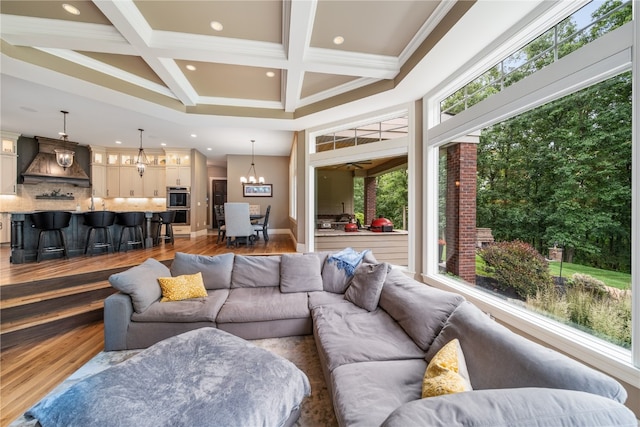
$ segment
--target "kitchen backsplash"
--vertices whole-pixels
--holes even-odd
[[[91,188],[78,187],[68,184],[60,184],[43,183],[30,185],[21,184],[17,186],[17,194],[13,196],[0,196],[0,212],[27,212],[37,210],[75,210],[79,203],[81,212],[89,210],[91,199]],[[94,198],[94,205],[96,210],[103,210],[102,201],[106,210],[123,211],[133,210],[146,211],[159,211],[166,210],[166,198],[118,198],[110,199]],[[58,199],[37,199],[36,196],[50,195],[53,193],[65,196]]]

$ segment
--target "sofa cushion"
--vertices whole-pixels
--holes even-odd
[[[240,288],[232,289],[216,320],[219,323],[231,323],[265,321],[285,319],[304,318],[310,317],[306,293],[291,293],[285,294],[281,293],[278,287],[268,287],[266,288]]]
[[[205,288],[209,290],[216,289],[229,289],[231,284],[231,277],[234,260],[234,254],[232,253],[211,256],[191,254],[176,252],[175,257],[170,269],[172,276],[176,276],[195,273],[202,272],[203,279]]]
[[[236,255],[234,261],[231,283],[231,288],[277,287],[279,287],[280,281],[280,268],[281,256],[244,256]]]
[[[283,254],[281,259],[280,268],[280,289],[282,293],[301,292],[322,291],[323,287],[320,258],[314,255]]]
[[[353,277],[353,275],[348,274],[344,269],[340,268],[338,263],[330,257],[338,253],[329,253],[325,259],[322,270],[323,288],[326,291],[335,293],[344,294],[350,283]],[[377,264],[377,261],[370,250],[366,250],[363,259],[362,257],[362,262],[373,264]]]
[[[632,411],[621,404],[601,396],[569,390],[529,388],[482,390],[435,397],[413,401],[399,407],[383,422],[382,427],[433,426],[471,426],[516,427],[597,426],[620,426],[637,427],[637,422]]]
[[[390,265],[386,263],[376,264],[362,263],[357,269],[351,282],[345,293],[345,298],[360,307],[370,311],[375,310],[378,306],[383,285]]]
[[[339,366],[350,363],[369,361],[399,360],[425,357],[424,353],[389,315],[381,309],[369,312],[350,303],[342,304],[322,305],[312,310],[314,328],[318,349],[326,363],[329,372]]]
[[[153,258],[149,258],[141,264],[119,273],[114,274],[109,277],[109,282],[114,288],[123,293],[128,294],[131,298],[133,306],[135,312],[140,313],[144,311],[153,303],[159,300],[162,294],[160,286],[157,280],[158,277],[165,277],[171,275],[169,268]]]
[[[378,426],[397,408],[406,403],[420,398],[420,386],[426,365],[426,361],[419,359],[406,360],[366,362],[343,365],[335,369],[331,375],[334,409],[340,425],[355,427],[363,427]]]
[[[134,322],[163,322],[182,323],[201,322],[206,321],[211,322],[215,321],[220,309],[226,300],[229,292],[226,288],[219,290],[209,290],[207,298],[167,302],[164,303],[158,302],[151,304],[148,309],[141,313],[133,313],[131,320]]]
[[[463,351],[467,356],[466,361],[471,383],[475,389],[497,389],[525,387],[543,387],[579,390],[601,395],[623,403],[627,396],[625,389],[614,379],[555,351],[542,346],[512,332],[492,319],[471,303],[463,302],[451,315],[426,355],[428,361],[448,342],[455,338],[459,339]]]
[[[419,347],[426,351],[430,346],[444,325],[449,316],[464,299],[461,295],[440,290],[414,280],[403,274],[400,270],[392,269],[387,275],[380,299],[379,305],[392,316],[413,339]]]
[[[198,273],[173,277],[162,277],[158,279],[162,292],[162,297],[160,302],[164,302],[179,301],[194,298],[202,298],[207,297],[207,292],[203,284],[202,273],[198,272]]]
[[[432,397],[447,394],[473,390],[469,381],[464,355],[462,351],[458,340],[454,339],[445,345],[431,360],[426,369],[422,385],[422,398]]]
[[[322,305],[333,304],[352,304],[351,302],[346,300],[343,294],[336,294],[331,292],[321,291],[316,292],[308,292],[309,300],[309,310]]]

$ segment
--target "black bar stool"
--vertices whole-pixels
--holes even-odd
[[[33,227],[40,230],[38,239],[37,254],[36,262],[39,262],[43,253],[48,252],[62,252],[65,259],[68,259],[66,240],[62,229],[68,227],[71,219],[71,213],[64,211],[45,211],[32,214]],[[52,233],[55,238],[56,242],[54,246],[44,246],[46,236]],[[49,244],[51,244],[52,238],[49,238]]]
[[[174,211],[166,211],[154,214],[154,218],[157,214],[158,221],[156,233],[154,235],[156,239],[156,244],[159,244],[161,240],[174,244],[174,236],[172,228],[172,224],[175,220],[176,212]],[[163,225],[165,226],[164,234],[161,234],[161,230]]]
[[[128,250],[129,246],[135,246],[139,245],[142,249],[144,246],[144,235],[142,229],[142,227],[145,221],[145,216],[144,212],[122,212],[116,214],[116,222],[122,226],[122,228],[118,246],[118,251],[122,250],[123,241],[126,235],[129,239],[124,241],[125,247],[125,252]]]
[[[109,211],[93,211],[84,213],[84,224],[90,227],[87,236],[84,253],[86,254],[91,246],[91,254],[92,256],[95,248],[106,248],[108,253],[113,251],[113,243],[111,233],[109,227],[113,225],[115,221],[116,213]],[[102,240],[97,242],[97,232],[102,231]]]

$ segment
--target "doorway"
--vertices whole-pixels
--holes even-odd
[[[216,207],[222,205],[227,202],[227,180],[212,180],[212,208],[211,215],[213,228],[218,228],[218,222],[219,218],[217,218],[216,213]],[[220,218],[220,220],[224,221],[224,218]]]

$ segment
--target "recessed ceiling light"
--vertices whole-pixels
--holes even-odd
[[[344,37],[340,36],[336,36],[335,38],[334,36],[333,43],[336,45],[340,45],[344,43]]]
[[[122,144],[122,142],[118,140],[116,140],[115,143],[118,144]]]
[[[191,64],[187,64],[189,65],[186,65],[186,69],[190,71],[195,71],[196,69],[197,68],[193,65]]]
[[[164,143],[159,144],[162,146],[166,146],[167,144],[163,142]]]
[[[197,136],[197,134],[192,134],[190,135],[192,138],[196,138]]]
[[[80,10],[74,6],[66,3],[62,5],[63,9],[70,14],[75,15],[80,15]]]
[[[221,23],[217,21],[211,21],[210,25],[213,30],[218,31],[222,31],[224,27],[223,27],[222,23]]]
[[[271,71],[267,71],[269,72],[266,72],[266,76],[271,78],[275,76],[275,72]]]
[[[212,148],[210,147],[207,148],[208,151],[212,151]]]

